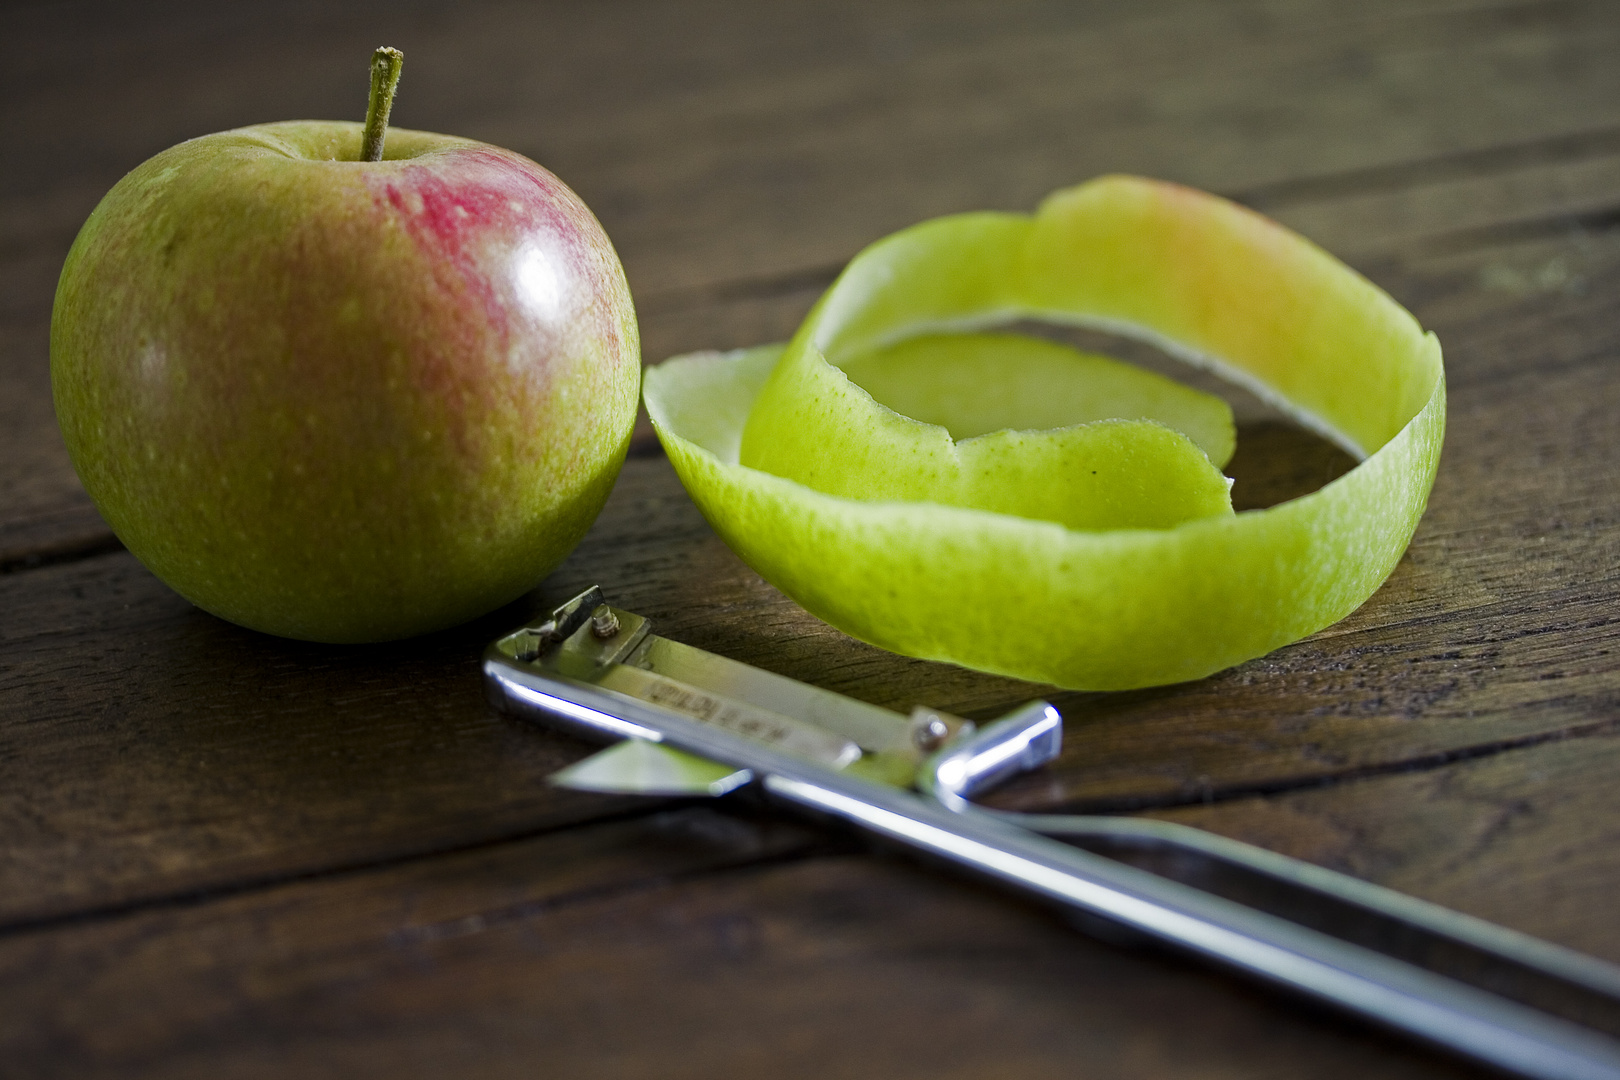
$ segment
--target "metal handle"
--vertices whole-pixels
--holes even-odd
[[[1598,1029],[1620,1027],[1620,969],[1582,954],[1311,864],[1187,826],[1143,819],[1006,813],[979,808],[966,799],[1009,772],[1000,762],[1013,746],[1054,754],[1051,719],[1036,702],[935,755],[919,773],[919,789],[965,820],[987,821],[1078,841],[1112,856],[1101,863],[1146,872],[1114,861],[1147,854],[1155,882],[1150,895],[1207,924],[1194,934],[1173,921],[1139,925],[1128,905],[1099,909],[1080,901],[1069,905],[1336,1004],[1439,1045],[1516,1073],[1533,1077],[1620,1076],[1620,1043],[1524,1005],[1552,1010]],[[1059,860],[1070,872],[1090,879],[1098,872],[1099,853],[1073,850]],[[1210,927],[1238,934],[1238,939],[1208,936]]]
[[[1620,1045],[1594,1032],[1376,952],[1115,861],[1037,835],[983,813],[960,814],[897,791],[849,791],[849,778],[810,779],[773,773],[763,780],[767,791],[781,801],[827,815],[1085,915],[1099,917],[1220,964],[1345,1009],[1476,1060],[1537,1080],[1617,1080],[1620,1076]]]
[[[1118,925],[1222,965],[1339,1007],[1495,1067],[1540,1080],[1620,1080],[1620,1044],[1585,1028],[1364,946],[1045,836],[966,802],[965,796],[1014,768],[1055,754],[1058,735],[1056,711],[1039,702],[937,754],[919,776],[920,795],[817,765],[759,741],[605,686],[515,663],[498,650],[487,656],[485,671],[493,700],[599,741],[639,737],[751,773],[771,799],[799,810],[839,820],[974,874],[1047,900],[1069,911]],[[1143,841],[1142,827],[1069,822],[1061,831],[1097,839]],[[1319,888],[1317,892],[1366,909],[1365,893]],[[1258,872],[1283,865],[1239,857],[1226,862]],[[1407,918],[1409,924],[1444,930],[1437,921]]]

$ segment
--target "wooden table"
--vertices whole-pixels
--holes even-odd
[[[636,296],[647,359],[785,338],[843,262],[867,242],[921,218],[970,208],[1028,209],[1048,191],[1109,170],[1166,177],[1235,197],[1314,238],[1390,291],[1445,343],[1451,402],[1447,448],[1426,519],[1392,578],[1360,611],[1311,639],[1197,683],[1115,695],[1055,694],[1070,729],[1063,760],[1001,793],[1001,806],[1151,814],[1250,840],[1620,962],[1620,426],[1620,7],[1607,3],[1462,0],[833,4],[322,4],[278,0],[252,7],[17,4],[0,21],[0,837],[0,1070],[9,1076],[1110,1077],[1398,1077],[1466,1074],[1463,1067],[1213,972],[1078,936],[1046,911],[744,806],[649,802],[554,791],[544,778],[588,747],[490,712],[481,696],[477,657],[490,638],[594,581],[674,638],[888,706],[924,702],[982,718],[1042,689],[883,653],[831,631],[765,584],[715,539],[643,431],[604,515],[577,552],[529,598],[466,627],[403,644],[338,649],[264,638],[195,611],[124,552],[78,487],[52,418],[47,357],[53,282],[77,227],[118,175],[176,140],[245,123],[305,116],[360,117],[369,48],[394,43],[409,56],[395,123],[480,137],[534,156],[576,187],[616,240]],[[1310,490],[1348,464],[1301,432],[1246,418],[1235,474],[1249,506]]]

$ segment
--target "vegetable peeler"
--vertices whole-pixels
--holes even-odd
[[[920,707],[905,716],[654,635],[646,618],[612,607],[593,586],[537,622],[499,638],[486,651],[483,668],[487,693],[496,707],[610,747],[553,775],[552,783],[576,789],[664,796],[718,796],[749,787],[780,807],[844,825],[1055,906],[1081,927],[1108,939],[1150,941],[1334,1007],[1512,1075],[1549,1080],[1620,1080],[1620,966],[1324,868],[1184,825],[1123,817],[1011,813],[979,807],[970,799],[1010,777],[1053,760],[1061,748],[1062,718],[1051,704],[1034,700],[981,727],[946,712]]]

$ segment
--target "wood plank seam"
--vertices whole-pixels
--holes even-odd
[[[1315,776],[1293,777],[1226,785],[1210,785],[1190,793],[1165,796],[1124,797],[1067,800],[1054,806],[1040,804],[1041,813],[1113,813],[1161,810],[1195,806],[1210,806],[1232,801],[1333,787],[1368,779],[1436,771],[1455,765],[1574,739],[1604,737],[1620,731],[1620,717],[1550,731],[1443,750],[1399,760],[1373,763]]]
[[[0,575],[84,560],[125,551],[124,546],[110,530],[103,533],[58,544],[47,544],[35,549],[0,555]]]
[[[858,844],[852,841],[842,845],[832,842],[815,843],[799,850],[746,857],[695,869],[657,874],[625,881],[579,889],[549,897],[496,907],[447,920],[402,927],[388,935],[387,942],[391,947],[410,947],[436,943],[500,928],[574,907],[614,900],[692,882],[714,880],[741,873],[750,873],[831,858],[843,858],[860,851]]]
[[[845,264],[841,262],[806,267],[787,271],[649,291],[637,300],[638,312],[665,310],[698,302],[724,303],[740,300],[773,298],[804,290],[825,290],[842,271]]]
[[[1410,254],[1421,256],[1449,255],[1485,248],[1581,234],[1603,234],[1620,227],[1620,204],[1580,212],[1528,218],[1434,234],[1412,239]]]
[[[1620,152],[1620,128],[1575,136],[1414,160],[1363,170],[1351,170],[1231,192],[1224,197],[1262,212],[1417,186],[1444,179],[1487,176],[1531,164],[1562,163]],[[638,298],[638,310],[645,314],[697,303],[716,303],[776,297],[807,289],[825,289],[844,268],[840,262],[751,277],[723,280],[651,291]],[[1573,228],[1606,229],[1620,222],[1620,206],[1591,212],[1529,219],[1413,239],[1420,253],[1453,253],[1498,243],[1537,239]],[[1477,170],[1453,165],[1454,161],[1485,166]]]
[[[18,918],[0,923],[0,939],[113,919],[145,911],[203,906],[229,897],[266,891],[295,883],[339,879],[350,875],[390,869],[461,854],[497,849],[571,831],[646,819],[671,810],[676,800],[650,798],[575,821],[529,829],[517,830],[462,843],[444,845],[372,859],[350,861],[285,873],[247,877],[227,885],[218,884],[46,915]]]
[[[1226,197],[1263,212],[1341,198],[1385,192],[1447,180],[1481,176],[1510,171],[1530,165],[1562,163],[1620,153],[1620,128],[1602,128],[1365,167],[1259,184],[1228,193]]]
[[[374,860],[357,861],[293,873],[247,879],[230,885],[145,897],[138,900],[0,924],[0,939],[114,919],[151,910],[202,906],[224,898],[266,891],[294,883],[325,880],[423,862],[461,853],[495,849],[569,831],[652,817],[680,804],[669,800],[649,800],[647,806],[634,806],[574,822]],[[1553,743],[1620,732],[1620,717],[1544,733],[1447,750],[1400,761],[1377,763],[1314,777],[1210,787],[1186,796],[1129,799],[1075,800],[1040,807],[1045,813],[1111,813],[1151,811],[1203,806],[1340,786],[1357,781],[1428,772]],[[841,858],[863,849],[857,840],[830,832],[821,842],[801,850],[740,859],[693,871],[655,875],[536,901],[529,901],[396,932],[397,944],[421,944],[494,928],[578,904],[615,898],[691,880],[825,858]]]

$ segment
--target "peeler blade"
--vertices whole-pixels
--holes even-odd
[[[641,739],[626,739],[551,775],[547,780],[555,786],[599,793],[662,796],[719,797],[749,783],[754,776],[750,770],[733,768],[675,749]]]

